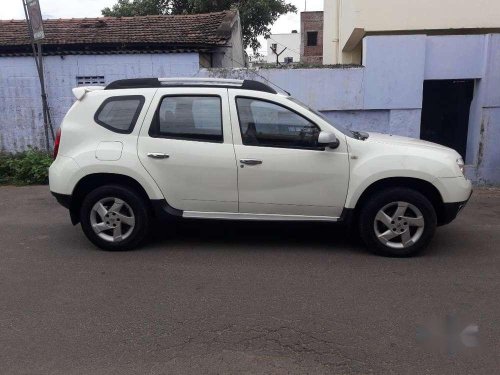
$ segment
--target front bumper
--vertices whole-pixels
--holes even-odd
[[[468,203],[472,195],[473,191],[471,189],[468,199],[462,202],[446,203],[443,204],[443,208],[438,218],[438,225],[442,226],[450,223],[455,220],[458,215]]]

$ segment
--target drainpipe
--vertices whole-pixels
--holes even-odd
[[[342,8],[343,2],[343,0],[337,0],[337,23],[338,33],[337,38],[338,36],[337,49],[337,63],[341,63],[341,56],[342,52],[341,47],[341,26],[342,12],[341,14],[343,7]]]

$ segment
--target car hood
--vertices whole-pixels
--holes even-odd
[[[369,132],[369,137],[367,141],[397,145],[419,147],[419,148],[439,150],[449,152],[456,154],[458,153],[456,151],[448,147],[441,145],[435,143],[413,138],[386,134]]]

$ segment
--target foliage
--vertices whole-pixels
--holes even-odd
[[[213,12],[231,9],[239,9],[242,25],[242,31],[244,44],[245,48],[250,47],[256,52],[261,46],[257,38],[262,35],[267,37],[270,33],[270,26],[282,15],[292,12],[297,12],[297,8],[293,5],[286,2],[286,0],[118,0],[117,4],[113,5],[111,8],[107,7],[102,10],[103,16],[130,16],[166,14],[192,14]]]
[[[53,160],[47,153],[36,149],[31,148],[27,151],[16,154],[0,154],[0,184],[31,185],[48,183],[48,169]]]

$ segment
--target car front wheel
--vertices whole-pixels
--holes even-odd
[[[437,224],[436,214],[433,206],[427,198],[417,191],[406,188],[393,188],[374,194],[360,211],[359,222],[361,236],[370,250],[380,255],[396,257],[407,257],[415,255],[426,247],[434,235]]]
[[[149,223],[149,214],[144,201],[135,191],[118,185],[106,185],[98,188],[89,193],[84,200],[81,207],[80,216],[82,228],[85,234],[90,241],[100,248],[106,250],[128,250],[136,247],[143,241],[146,236]]]

